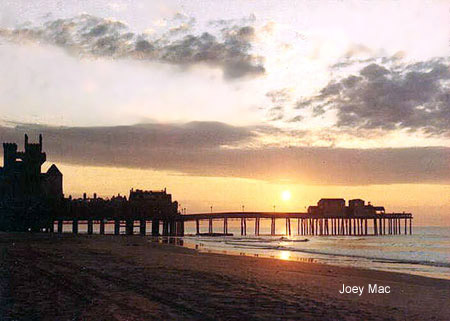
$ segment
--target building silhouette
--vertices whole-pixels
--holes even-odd
[[[0,168],[0,230],[15,231],[21,231],[32,230],[39,231],[44,226],[48,228],[54,211],[63,200],[63,176],[57,167],[53,164],[46,173],[42,173],[42,166],[46,160],[46,154],[42,151],[43,145],[41,134],[38,143],[29,143],[28,137],[25,133],[24,150],[18,152],[18,147],[16,143],[3,143],[4,154],[3,158],[4,166]]]
[[[10,201],[25,200],[31,198],[50,198],[57,199],[63,197],[63,175],[54,163],[45,174],[41,172],[41,167],[46,160],[46,154],[42,150],[43,144],[42,139],[42,135],[39,135],[39,143],[29,143],[27,135],[25,133],[24,151],[20,152],[16,143],[3,143],[4,157],[4,165],[2,169],[0,166],[0,201]]]
[[[315,215],[319,217],[331,216],[340,217],[362,217],[385,213],[384,207],[380,206],[373,206],[370,202],[366,205],[364,200],[360,199],[353,199],[349,201],[347,207],[345,200],[341,198],[323,198],[318,201],[317,206],[308,206],[308,213]]]
[[[175,230],[174,225],[175,219],[179,217],[178,203],[172,200],[172,195],[167,193],[165,189],[161,191],[131,190],[128,198],[119,195],[104,199],[99,197],[94,193],[94,198],[88,198],[85,192],[80,199],[64,198],[63,189],[63,175],[54,163],[45,174],[41,169],[46,160],[46,154],[43,150],[42,135],[39,135],[39,143],[29,143],[27,135],[25,133],[24,151],[18,151],[17,143],[4,143],[4,166],[0,168],[0,230],[13,231],[52,231],[54,227],[54,221],[62,219],[73,220],[104,220],[127,221],[128,231],[134,220],[151,219],[154,224],[153,230],[155,234],[159,233],[158,221],[163,222],[165,233]]]

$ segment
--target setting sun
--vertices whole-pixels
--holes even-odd
[[[283,201],[287,201],[291,199],[291,192],[287,190],[285,191],[283,191],[281,195]]]

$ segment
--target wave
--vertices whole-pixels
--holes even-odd
[[[424,260],[415,260],[407,259],[389,258],[357,254],[341,253],[327,251],[304,249],[293,248],[280,245],[274,245],[254,244],[256,241],[250,243],[246,240],[234,240],[232,241],[224,241],[225,244],[230,245],[236,248],[257,249],[271,250],[280,251],[286,251],[302,253],[322,255],[330,256],[365,259],[380,263],[403,264],[421,265],[439,267],[443,267],[450,268],[450,262],[444,262]],[[276,242],[281,241],[279,240],[275,240]],[[305,242],[305,239],[300,241]],[[258,242],[261,243],[261,240]]]

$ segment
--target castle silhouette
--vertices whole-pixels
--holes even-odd
[[[24,151],[18,151],[17,143],[4,143],[4,168],[0,167],[0,230],[9,231],[53,231],[55,220],[81,220],[96,221],[113,220],[120,223],[121,219],[127,222],[127,231],[132,230],[132,221],[147,218],[152,219],[154,236],[159,234],[159,220],[163,222],[163,230],[166,234],[175,233],[175,220],[179,215],[177,202],[172,200],[172,195],[167,193],[165,189],[161,191],[131,190],[128,198],[120,195],[105,199],[97,197],[96,192],[91,199],[84,193],[83,198],[74,199],[70,196],[65,198],[63,192],[63,175],[54,163],[46,173],[42,173],[41,167],[46,162],[46,154],[43,150],[42,135],[39,135],[39,143],[29,143],[27,135],[25,133]]]
[[[29,143],[27,134],[25,134],[24,151],[19,153],[17,143],[3,143],[4,155],[4,168],[0,167],[0,201],[4,201],[24,200],[30,198],[43,198],[59,199],[63,197],[63,175],[54,163],[45,174],[41,172],[41,167],[46,160],[46,153],[42,151],[43,144],[42,139],[42,135],[39,135],[39,143]]]

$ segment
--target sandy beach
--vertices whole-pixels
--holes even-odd
[[[33,234],[12,234],[0,233],[0,320],[449,320],[450,281],[402,274],[273,259],[201,253],[181,247],[153,242],[148,238],[136,236],[86,236]],[[343,284],[353,286],[364,286],[363,294],[340,294]],[[390,287],[390,294],[368,293],[368,284]]]

